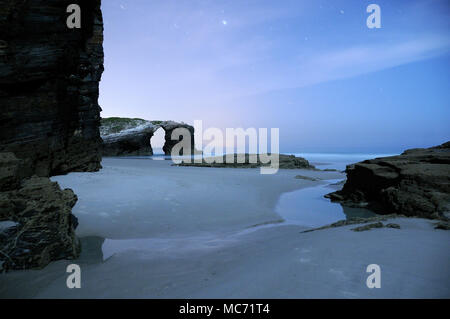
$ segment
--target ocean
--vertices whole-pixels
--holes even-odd
[[[316,166],[321,169],[336,169],[341,171],[345,169],[347,165],[370,159],[389,156],[397,155],[399,154],[377,153],[314,153],[282,153],[285,154],[292,154],[298,157],[302,157],[308,160],[312,164]]]

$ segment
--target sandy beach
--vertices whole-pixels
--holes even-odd
[[[225,316],[278,318],[285,311],[301,316],[306,312],[301,299],[324,299],[312,312],[323,312],[326,299],[450,299],[450,74],[450,1],[293,1],[206,1],[9,0],[0,2],[0,295],[6,309],[38,311],[36,307],[10,307],[23,299],[145,299],[144,314],[195,318]],[[388,315],[388,307],[371,305],[364,310],[372,313],[375,307]],[[396,308],[416,312],[420,302],[413,300],[414,306]],[[358,312],[338,301],[340,308],[362,315]],[[327,308],[336,313],[336,305]]]
[[[340,208],[317,195],[330,183],[345,178],[343,173],[308,170],[281,170],[275,175],[260,175],[258,169],[175,167],[163,160],[105,158],[102,163],[103,169],[98,173],[73,173],[52,178],[63,187],[72,188],[80,198],[73,211],[79,220],[77,235],[81,238],[83,250],[80,259],[73,261],[57,261],[42,270],[17,271],[0,275],[0,298],[272,298],[450,298],[450,270],[449,232],[434,229],[432,221],[415,218],[402,218],[386,221],[400,224],[400,229],[383,228],[362,232],[351,231],[352,225],[305,233],[301,232],[315,226],[321,226],[346,217],[342,212],[325,217],[319,213],[329,205],[331,212]],[[295,193],[318,190],[311,200],[321,201],[319,205],[305,203],[304,207],[318,207],[311,214],[320,214],[316,219],[313,215],[296,217],[286,200],[279,199]],[[82,272],[82,288],[70,290],[66,285],[66,266],[72,263],[80,265]],[[382,273],[382,289],[369,289],[366,285],[366,266],[374,263],[380,265]],[[318,180],[295,179],[297,175],[311,177]]]
[[[315,186],[326,182],[294,179],[299,174],[320,179],[343,179],[344,175],[337,172],[324,172],[309,170],[281,170],[275,175],[261,175],[259,169],[244,169],[181,167],[172,166],[171,160],[125,159],[105,158],[102,164],[104,168],[99,173],[77,173],[51,178],[65,188],[72,188],[80,199],[72,212],[79,218],[80,225],[76,234],[81,237],[91,236],[118,239],[197,235],[201,233],[235,231],[256,225],[278,222],[282,219],[275,212],[275,207],[281,194],[307,187]]]

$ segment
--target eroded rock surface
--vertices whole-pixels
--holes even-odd
[[[102,120],[102,125],[100,129],[103,142],[103,156],[142,156],[153,155],[153,150],[151,146],[151,139],[156,131],[161,128],[165,131],[165,143],[162,149],[166,155],[170,155],[173,147],[183,138],[176,138],[172,140],[172,134],[176,128],[186,129],[185,133],[189,135],[193,153],[194,151],[194,127],[184,123],[180,123],[172,121],[149,121],[141,119],[117,118],[107,118]]]
[[[364,206],[372,209],[381,214],[399,213],[408,216],[414,216],[432,218],[447,219],[450,211],[450,142],[438,146],[426,149],[414,149],[408,150],[398,156],[387,157],[368,160],[348,166],[346,170],[347,180],[342,190],[326,195],[330,200],[340,202],[344,205],[353,206]]]
[[[390,223],[385,225],[381,222],[396,218],[405,218],[408,216],[393,214],[376,216],[364,218],[358,217],[354,217],[347,219],[338,221],[334,223],[320,227],[307,230],[300,232],[302,233],[306,233],[321,230],[340,227],[351,225],[363,224],[372,223],[371,225],[377,224],[377,226],[369,226],[363,230],[368,230],[373,228],[377,228],[381,223],[381,227],[394,228],[400,229],[397,227],[392,227],[392,225],[397,225]],[[360,227],[365,227],[364,225]]]
[[[0,269],[19,269],[43,267],[53,260],[64,258],[75,258],[79,255],[80,249],[79,241],[75,236],[75,230],[77,223],[76,218],[70,213],[77,200],[76,195],[69,189],[61,190],[56,182],[51,182],[49,178],[32,176],[24,178],[18,172],[25,166],[25,161],[17,159],[12,153],[0,153],[0,224]]]
[[[227,161],[226,155],[222,156],[216,157],[203,158],[202,162],[198,163],[191,160],[185,161],[179,164],[174,164],[177,166],[186,166],[209,167],[217,167],[240,168],[259,168],[265,166],[270,166],[270,163],[266,165],[265,160],[261,161],[260,155],[257,155],[256,162],[253,163],[250,158],[250,154],[233,154],[233,161]],[[315,167],[309,163],[306,159],[292,155],[284,155],[280,154],[278,158],[279,158],[279,169],[315,169]]]
[[[33,172],[40,176],[49,176],[75,171],[94,171],[100,168],[101,155],[100,153],[101,141],[99,133],[100,115],[100,108],[98,104],[99,83],[103,69],[103,26],[99,0],[33,0],[13,1],[1,1],[0,11],[0,152],[12,152],[20,159],[27,159]],[[68,15],[66,11],[68,4],[80,4],[82,15],[81,29],[68,29],[66,22]]]

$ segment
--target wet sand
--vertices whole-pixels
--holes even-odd
[[[275,175],[260,175],[258,169],[236,169],[172,167],[169,161],[154,161],[138,159],[105,159],[101,173],[83,173],[54,178],[64,187],[72,187],[80,198],[74,210],[80,223],[77,233],[82,238],[83,250],[81,258],[75,261],[57,261],[42,270],[18,271],[0,275],[0,298],[258,298],[413,298],[450,297],[450,253],[448,249],[450,232],[434,229],[431,221],[420,219],[398,219],[391,221],[400,224],[401,229],[382,228],[359,233],[350,230],[350,226],[303,233],[308,227],[302,218],[295,220],[295,212],[290,211],[283,222],[280,196],[289,196],[289,192],[301,192],[326,187],[327,181],[343,178],[342,173],[301,170],[281,170]],[[66,266],[72,263],[80,264],[82,271],[82,288],[70,290],[66,285]],[[370,290],[366,285],[366,266],[374,263],[380,265],[382,273],[382,288]],[[322,179],[318,181],[294,179],[297,174]],[[315,226],[339,215],[313,220]],[[306,203],[302,207],[317,207]],[[309,211],[308,220],[315,216]]]

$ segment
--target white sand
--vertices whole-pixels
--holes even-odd
[[[74,211],[80,219],[79,236],[100,236],[106,238],[83,238],[83,254],[77,262],[82,268],[82,289],[69,290],[66,286],[66,267],[71,261],[56,261],[43,270],[13,272],[0,276],[0,297],[73,298],[217,298],[413,298],[450,297],[450,231],[434,230],[431,221],[420,219],[398,219],[393,221],[401,225],[401,229],[375,229],[365,232],[352,232],[350,226],[307,233],[300,232],[307,228],[299,225],[274,224],[247,228],[251,225],[280,220],[274,209],[280,193],[321,183],[294,179],[298,174],[324,178],[340,178],[340,173],[282,170],[275,176],[259,176],[259,170],[170,167],[168,162],[105,159],[103,172],[95,174],[74,174],[57,178],[63,186],[72,186],[80,199]],[[369,289],[366,285],[366,266],[374,263],[380,265],[382,285],[381,289]]]

